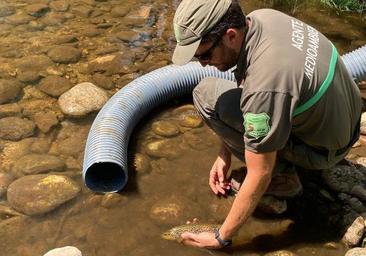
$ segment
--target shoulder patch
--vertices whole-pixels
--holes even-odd
[[[263,137],[265,137],[268,133],[270,129],[270,127],[269,122],[270,118],[267,113],[263,112],[258,114],[249,113],[249,112],[244,115],[244,122],[245,134],[247,134],[257,139]]]

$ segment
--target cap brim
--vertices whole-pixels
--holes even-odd
[[[188,63],[194,56],[199,45],[201,41],[201,39],[200,39],[195,42],[191,44],[183,46],[177,44],[173,54],[172,61],[174,64],[179,65],[183,65]]]

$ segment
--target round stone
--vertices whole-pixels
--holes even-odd
[[[38,87],[40,90],[49,95],[54,97],[58,97],[70,89],[73,85],[69,80],[63,77],[57,76],[49,76],[41,80]]]
[[[348,250],[346,254],[344,255],[347,256],[365,256],[366,254],[366,248],[356,247],[358,248],[355,248]]]
[[[50,8],[55,11],[58,12],[64,12],[68,10],[69,8],[69,3],[63,0],[58,0],[56,1],[52,1],[50,4]]]
[[[125,16],[129,13],[130,9],[131,8],[127,8],[123,6],[118,6],[114,8],[113,8],[111,12],[112,17],[116,17],[116,18],[120,17],[124,17]]]
[[[264,254],[264,256],[296,256],[296,254],[290,251],[284,250],[281,250],[277,251]]]
[[[174,123],[167,121],[157,121],[152,124],[152,129],[155,134],[166,137],[171,137],[175,136],[179,134],[179,129]]]
[[[8,103],[17,98],[20,94],[22,88],[21,88],[20,84],[15,81],[0,79],[0,104],[3,104]]]
[[[11,183],[7,192],[7,198],[10,205],[18,211],[28,215],[40,215],[51,211],[66,202],[77,196],[80,191],[80,187],[72,180],[66,176],[58,175],[28,175],[30,176],[25,176]]]
[[[147,173],[150,169],[150,161],[148,157],[143,154],[139,153],[136,153],[135,157],[134,162],[135,169],[137,173],[142,173],[140,174]]]
[[[6,20],[9,24],[16,25],[22,25],[27,24],[34,19],[34,18],[28,15],[23,13],[18,13],[20,14],[15,14],[6,18]]]
[[[202,118],[198,115],[194,115],[190,114],[186,115],[182,114],[184,115],[181,115],[181,119],[179,123],[181,126],[189,128],[196,128],[202,126],[203,122]]]
[[[23,119],[19,117],[7,117],[0,119],[0,138],[8,140],[16,141],[33,135],[35,130],[35,126],[34,122],[27,119]]]
[[[32,174],[36,174],[49,172],[54,171],[60,171],[64,170],[65,166],[64,161],[59,158],[55,156],[44,154],[30,154],[24,156],[17,161],[13,167],[13,171],[14,175],[19,176]]]
[[[81,57],[81,51],[71,46],[55,46],[48,51],[48,55],[54,62],[67,64],[70,63],[74,63],[78,62]]]
[[[175,140],[171,139],[170,140],[166,139],[164,140],[159,140],[148,143],[145,150],[148,155],[154,157],[159,157],[174,158],[178,156],[179,154],[177,150],[177,144]]]
[[[133,31],[129,30],[125,30],[127,31],[122,31],[116,34],[117,38],[125,42],[134,42],[140,40],[141,36],[142,35],[138,32]]]
[[[27,5],[25,9],[28,14],[35,17],[40,17],[46,14],[49,10],[49,9],[48,5],[44,4],[30,4],[32,5]]]
[[[17,103],[13,103],[11,104],[6,104],[0,105],[0,118],[14,116],[21,116],[21,113],[22,109]]]
[[[65,246],[67,247],[57,248],[49,251],[45,254],[42,256],[82,256],[82,254],[81,252],[78,248],[70,246]]]
[[[103,90],[91,83],[86,82],[77,85],[72,88],[68,91],[61,95],[58,101],[59,105],[61,109],[64,114],[76,117],[81,117],[86,115],[89,113],[100,110],[107,101],[109,97],[107,93]]]
[[[357,217],[352,224],[347,230],[342,239],[343,242],[350,247],[355,246],[360,242],[363,236],[365,229],[365,219],[361,216]]]
[[[57,116],[54,112],[49,111],[47,112],[39,112],[35,114],[33,118],[36,125],[43,133],[46,133],[50,131],[52,127],[56,126],[59,122]]]

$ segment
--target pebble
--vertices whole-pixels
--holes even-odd
[[[64,161],[57,157],[52,155],[44,154],[30,154],[22,157],[14,164],[13,171],[14,175],[19,176],[33,174],[37,174],[55,171],[60,171],[64,170],[65,166]]]
[[[70,81],[70,80],[63,77],[57,76],[49,76],[43,79],[42,79],[38,86],[39,89],[45,93],[49,95],[54,97],[58,97],[70,89],[71,89],[73,85]]]
[[[4,17],[8,16],[13,15],[16,11],[15,7],[11,6],[10,6],[7,4],[0,4],[0,17]]]
[[[46,112],[39,112],[34,115],[33,119],[36,125],[39,129],[41,132],[46,133],[50,131],[52,127],[56,126],[59,122],[57,116],[54,112],[48,111]]]
[[[17,77],[18,77],[19,80],[24,83],[36,83],[41,77],[39,72],[37,71],[23,71],[25,72],[20,72]]]
[[[51,143],[51,139],[47,138],[37,138],[32,144],[30,149],[32,153],[45,154],[49,151]]]
[[[55,209],[59,206],[77,196],[80,191],[80,187],[72,180],[66,176],[58,175],[27,175],[16,180],[8,186],[7,196],[8,202],[14,209],[27,215],[40,215],[51,211]]]
[[[361,217],[356,218],[352,224],[347,230],[342,239],[342,243],[343,242],[350,247],[356,246],[361,240],[363,236],[365,229],[365,220],[364,218],[360,216]]]
[[[49,10],[49,9],[48,5],[44,4],[30,4],[32,5],[27,5],[25,9],[28,14],[35,17],[41,17],[45,15]]]
[[[95,85],[91,83],[85,82],[86,83],[81,83],[75,86],[68,91],[61,95],[58,101],[59,105],[61,109],[64,114],[76,117],[81,117],[86,115],[92,112],[100,110],[107,101],[109,97],[106,92]]]
[[[133,30],[130,30],[126,31],[122,31],[116,34],[117,38],[125,42],[134,42],[140,40],[141,36],[142,35],[138,32],[132,31]]]
[[[6,173],[4,173],[0,172],[0,199],[4,197],[6,193],[8,187],[13,180],[13,178],[10,174]]]
[[[48,51],[48,55],[54,62],[66,64],[70,63],[74,63],[79,61],[81,57],[81,51],[73,47],[69,46],[55,46]]]
[[[106,75],[118,74],[122,72],[127,67],[125,66],[131,65],[133,60],[131,56],[130,56],[126,52],[125,56],[119,54],[117,55],[109,55],[101,57],[99,57],[95,59],[88,64],[88,73],[93,74],[91,73],[99,72],[103,73]],[[126,74],[127,73],[131,73],[127,70]]]
[[[147,173],[150,169],[151,167],[149,158],[145,155],[140,153],[136,153],[135,155],[134,162],[134,166],[137,173],[142,174]]]
[[[70,5],[69,4],[69,3],[63,0],[59,0],[55,1],[52,1],[50,4],[50,8],[53,10],[57,12],[64,12],[68,10]]]
[[[84,141],[80,139],[80,137],[73,136],[63,140],[58,143],[58,150],[61,155],[69,156],[78,157],[79,155],[83,150],[85,145]]]
[[[63,35],[58,37],[54,40],[54,44],[58,44],[58,45],[62,44],[73,43],[78,42],[78,40],[76,36],[72,35]]]
[[[348,250],[346,254],[344,255],[347,256],[365,256],[366,254],[366,248],[357,247],[349,250]]]
[[[6,117],[1,119],[0,120],[0,138],[15,141],[20,140],[24,138],[33,136],[36,127],[33,121],[31,121],[27,119],[23,119],[19,117]]]
[[[8,103],[15,99],[20,95],[22,89],[20,85],[20,84],[13,80],[10,80],[0,79],[0,104],[3,104]]]
[[[167,121],[157,121],[152,124],[152,129],[155,134],[166,137],[173,137],[179,134],[179,129],[174,123]]]
[[[67,247],[57,248],[49,251],[45,254],[42,256],[82,256],[82,254],[81,252],[78,248],[70,246],[65,246]]]

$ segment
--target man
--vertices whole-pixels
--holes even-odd
[[[254,11],[245,17],[236,0],[183,0],[177,9],[174,19],[174,28],[177,44],[173,57],[174,64],[183,65],[195,57],[203,66],[212,65],[223,71],[236,66],[235,73],[237,84],[226,80],[211,78],[203,79],[193,92],[194,104],[206,122],[222,139],[221,150],[210,172],[209,185],[215,194],[225,194],[230,185],[226,178],[230,165],[231,153],[246,162],[247,173],[226,219],[218,232],[196,234],[186,233],[182,235],[183,243],[197,247],[218,248],[228,246],[233,235],[252,213],[261,197],[266,193],[281,197],[294,196],[302,190],[294,167],[299,166],[306,169],[326,169],[341,161],[359,136],[359,120],[361,112],[361,100],[358,89],[346,69],[334,46],[319,32],[312,27],[296,19],[274,10],[267,9]]]

